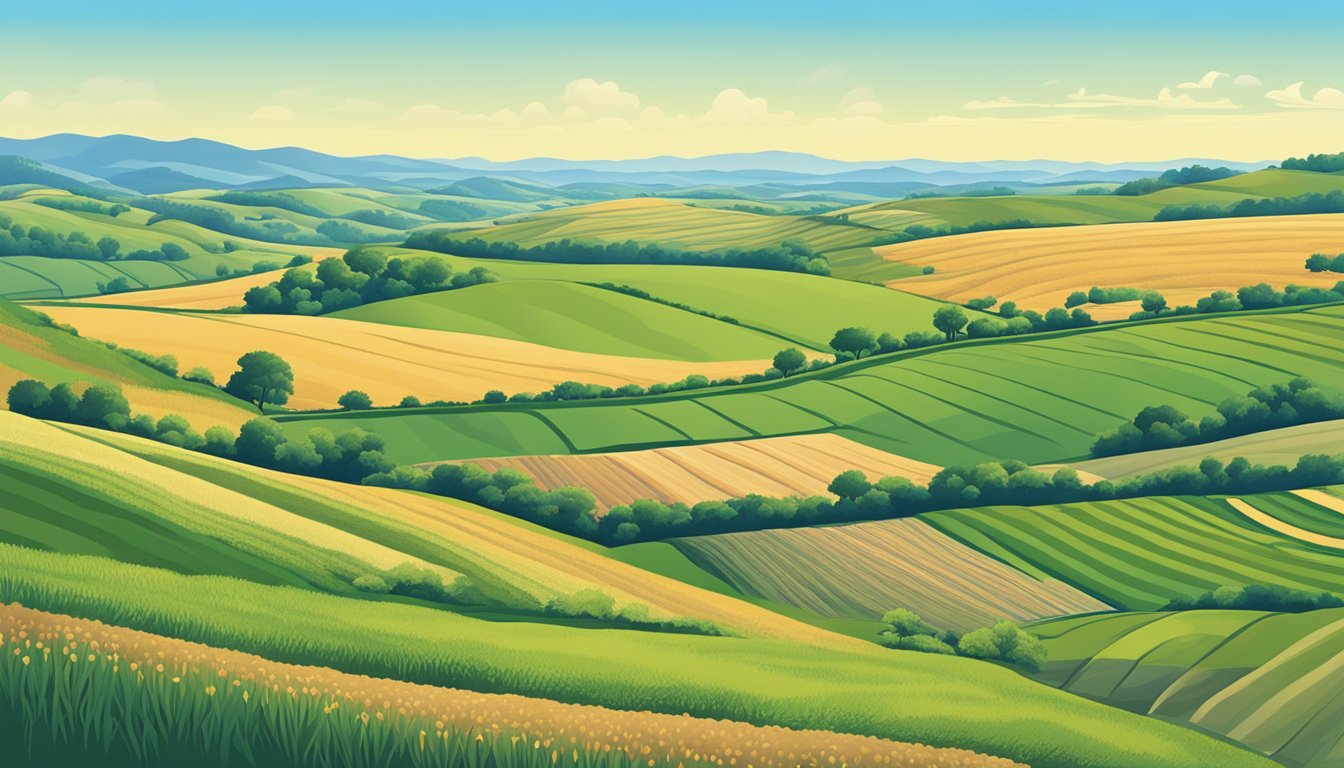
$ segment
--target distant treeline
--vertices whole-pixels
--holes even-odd
[[[1204,443],[1257,432],[1308,423],[1344,418],[1344,396],[1324,390],[1308,379],[1299,377],[1285,383],[1257,387],[1244,396],[1228,398],[1219,403],[1215,413],[1196,421],[1171,405],[1150,406],[1143,409],[1129,422],[1112,431],[1098,436],[1091,449],[1092,456],[1107,456]]]
[[[289,269],[278,281],[249,289],[244,295],[243,311],[251,313],[317,315],[349,308],[367,303],[418,294],[466,287],[497,280],[491,272],[480,267],[456,274],[442,258],[431,256],[404,258],[387,256],[374,249],[353,249],[339,259],[332,258],[321,261],[315,269]]]
[[[163,220],[179,220],[218,232],[246,238],[288,244],[326,245],[353,241],[341,240],[327,236],[318,237],[307,235],[294,223],[278,218],[263,216],[240,221],[230,211],[210,206],[200,205],[159,197],[147,197],[136,200],[136,206],[156,213],[146,224],[151,225]]]
[[[54,209],[72,212],[92,213],[116,217],[131,210],[128,205],[108,203],[93,199],[78,197],[42,197],[31,201],[37,204]]]
[[[1131,314],[1129,320],[1142,320],[1158,317],[1179,316],[1247,310],[1256,310],[1282,307],[1303,306],[1344,301],[1344,281],[1339,281],[1332,287],[1301,286],[1290,284],[1279,290],[1266,283],[1241,287],[1235,292],[1224,290],[1217,290],[1197,300],[1195,306],[1183,305],[1171,309],[1162,295],[1152,290],[1141,295],[1142,310]]]
[[[1298,170],[1325,173],[1335,173],[1344,171],[1344,152],[1332,154],[1311,154],[1301,159],[1293,157],[1285,160],[1280,167],[1285,170]]]
[[[904,200],[912,200],[953,197],[978,197],[1001,196],[1012,196],[1017,194],[1016,190],[1002,186],[997,186],[986,188],[979,188],[962,191],[939,191],[935,190],[916,192],[906,195]]]
[[[0,213],[0,256],[32,255],[41,257],[105,261],[122,260],[175,261],[187,260],[189,253],[181,246],[171,242],[165,242],[157,250],[142,249],[126,253],[121,253],[122,243],[111,236],[104,236],[95,243],[87,233],[77,231],[62,235],[38,226],[27,228],[14,222],[6,215]]]
[[[1135,196],[1144,195],[1174,186],[1186,185],[1211,182],[1232,177],[1243,173],[1226,167],[1208,168],[1199,164],[1179,169],[1169,169],[1156,178],[1146,178],[1134,180],[1123,184],[1114,190],[1113,194],[1120,196]]]
[[[588,243],[565,239],[527,248],[508,241],[489,242],[479,238],[462,240],[445,231],[413,232],[404,243],[406,247],[440,252],[472,258],[582,264],[674,264],[740,267],[830,275],[829,262],[801,239],[787,239],[778,245],[755,249],[735,248],[696,251],[676,249],[654,244],[640,243],[632,240],[620,243]]]
[[[365,209],[334,216],[288,192],[234,190],[211,196],[207,200],[252,207],[274,207],[317,218],[329,219],[315,228],[318,233],[338,242],[358,243],[391,241],[396,237],[363,229],[341,221],[339,219],[392,229],[407,229],[418,225],[423,222],[409,216],[380,209]]]
[[[1344,190],[1333,190],[1327,193],[1309,193],[1292,197],[1282,197],[1242,200],[1230,207],[1198,204],[1165,206],[1154,217],[1153,221],[1170,221],[1221,218],[1332,213],[1344,213]]]
[[[1344,607],[1344,600],[1328,592],[1315,593],[1276,585],[1251,584],[1247,585],[1229,585],[1192,597],[1178,596],[1158,610],[1167,611],[1206,610],[1246,610],[1285,613],[1303,613],[1320,609]]]

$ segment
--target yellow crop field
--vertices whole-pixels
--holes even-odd
[[[739,497],[753,493],[769,496],[822,495],[835,475],[850,469],[859,469],[871,477],[898,476],[925,483],[940,467],[894,455],[833,434],[814,434],[602,454],[526,456],[470,460],[490,471],[507,466],[533,477],[539,486],[549,489],[575,485],[594,492],[600,511],[641,498],[692,504],[702,501]]]
[[[959,542],[914,517],[855,525],[769,530],[688,538],[676,542],[696,563],[745,593],[806,609],[821,616],[875,618],[894,608],[911,609],[936,627],[968,630],[1005,617],[1018,622],[1069,614],[1108,610],[1112,607],[1058,580],[1042,581]]]
[[[1213,291],[1266,282],[1278,287],[1288,284],[1331,286],[1342,277],[1334,273],[1308,273],[1303,261],[1314,252],[1344,252],[1344,214],[1308,215],[1115,224],[994,231],[916,241],[875,249],[884,259],[935,268],[935,273],[888,282],[904,291],[958,302],[989,295],[1040,311],[1062,305],[1069,293],[1095,286],[1161,291],[1171,305],[1190,304]]]
[[[320,710],[330,722],[353,718],[359,728],[386,729],[386,737],[417,740],[420,752],[465,733],[538,751],[538,761],[556,763],[563,751],[566,764],[602,765],[613,750],[640,764],[792,766],[799,765],[853,765],[941,766],[945,768],[1010,767],[1018,763],[959,749],[939,748],[827,731],[790,729],[695,717],[610,709],[510,694],[490,694],[354,675],[327,668],[279,663],[257,656],[14,605],[0,606],[0,653],[21,674],[44,675],[43,666],[60,668],[54,674],[127,678],[126,687],[150,695],[161,692],[189,705],[196,718],[225,718],[241,709],[285,713],[291,709]]]
[[[614,386],[629,383],[644,385],[678,380],[692,373],[718,378],[765,370],[770,361],[686,362],[595,354],[547,347],[522,341],[473,334],[377,324],[337,318],[288,315],[200,314],[72,305],[43,307],[52,318],[83,330],[87,336],[154,353],[175,355],[182,370],[204,365],[222,384],[235,369],[237,358],[248,351],[265,350],[278,354],[290,364],[295,376],[295,392],[287,405],[299,409],[333,408],[341,394],[354,388],[368,393],[376,405],[392,405],[408,394],[424,400],[474,400],[493,388],[513,392],[539,392],[565,380]]]

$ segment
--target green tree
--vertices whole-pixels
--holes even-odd
[[[345,410],[366,410],[372,408],[373,405],[370,396],[365,392],[357,390],[350,390],[342,394],[338,399],[338,405]]]
[[[7,397],[9,409],[13,412],[29,416],[35,416],[39,417],[45,413],[51,402],[51,393],[48,387],[40,381],[29,379],[17,381],[9,390]]]
[[[960,307],[952,305],[945,305],[936,310],[933,315],[933,326],[945,334],[947,341],[954,341],[957,335],[968,323],[967,315]]]
[[[806,357],[803,352],[795,348],[788,348],[777,353],[774,357],[772,362],[773,366],[777,369],[786,377],[791,373],[801,369],[806,363]]]
[[[848,470],[836,476],[828,486],[828,491],[841,498],[856,499],[867,493],[872,487],[863,472],[859,470]]]
[[[840,328],[834,335],[830,343],[831,348],[838,353],[851,354],[856,358],[862,357],[865,352],[871,352],[876,346],[876,339],[874,333],[869,329],[858,327]]]
[[[284,405],[294,390],[294,377],[291,367],[280,356],[268,351],[260,350],[247,353],[238,359],[239,370],[235,371],[224,388],[226,392],[240,399],[253,404],[264,414],[264,404]]]
[[[1141,299],[1141,307],[1143,311],[1156,314],[1167,308],[1167,301],[1160,293],[1153,291],[1149,291],[1144,294]]]
[[[104,236],[97,242],[97,246],[104,260],[112,260],[117,258],[121,245],[119,241],[109,236]]]

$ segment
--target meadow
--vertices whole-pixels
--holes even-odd
[[[1170,404],[1196,418],[1211,413],[1218,402],[1255,386],[1302,376],[1326,382],[1338,377],[1344,356],[1333,343],[1344,321],[1344,309],[1329,307],[1178,319],[923,349],[870,359],[765,384],[619,401],[587,401],[276,417],[294,435],[314,426],[360,426],[382,434],[395,461],[408,463],[532,454],[609,452],[762,437],[829,432],[899,456],[943,466],[1007,457],[1033,463],[1065,461],[1086,455],[1095,436],[1124,422],[1147,405]],[[687,411],[687,400],[702,408]]]
[[[1037,678],[1063,689],[1133,711],[1189,724],[1238,741],[1289,766],[1330,765],[1344,746],[1337,722],[1341,673],[1337,650],[1344,639],[1344,609],[1330,609],[1297,614],[1210,610],[1170,613],[1134,613],[1068,618],[1038,623],[1032,627],[1050,651],[1050,660]]]
[[[1303,215],[1004,230],[935,238],[877,248],[880,257],[912,265],[934,266],[934,274],[899,279],[888,284],[899,289],[959,303],[987,295],[1040,311],[1062,305],[1070,293],[1095,286],[1132,288],[1161,292],[1171,306],[1189,304],[1216,290],[1229,290],[1266,281],[1279,288],[1289,283],[1322,287],[1334,285],[1342,277],[1334,273],[1311,273],[1304,268],[1305,257],[1318,252],[1336,253],[1344,240],[1344,214]]]

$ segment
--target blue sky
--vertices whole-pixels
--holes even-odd
[[[1344,126],[1344,59],[1337,51],[1344,10],[1329,3],[1042,2],[796,3],[781,2],[575,3],[431,3],[387,2],[73,3],[6,3],[6,66],[0,70],[0,134],[25,137],[61,131],[137,133],[162,138],[202,136],[253,146],[296,144],[341,153],[390,151],[427,156],[483,155],[500,159],[542,155],[588,158],[786,149],[854,159],[884,159],[919,155],[953,159],[1052,157],[1110,160],[1209,155],[1248,160],[1329,149]]]

